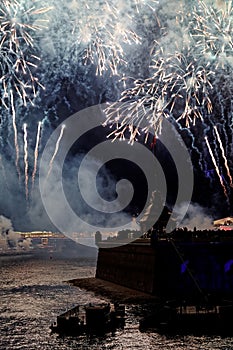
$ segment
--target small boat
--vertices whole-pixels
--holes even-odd
[[[99,334],[108,332],[109,331],[113,331],[119,328],[124,328],[125,316],[125,306],[120,304],[100,303],[91,303],[84,305],[78,305],[71,309],[57,316],[57,320],[49,328],[54,332],[64,335],[79,335],[85,333]]]
[[[157,328],[159,331],[166,332],[185,333],[192,334],[196,333],[201,334],[233,334],[233,327],[232,323],[233,317],[233,300],[224,300],[216,296],[208,294],[203,290],[199,284],[199,282],[191,270],[187,266],[187,271],[196,289],[196,296],[194,299],[187,294],[184,299],[169,301],[167,301],[159,306],[155,312],[153,312],[148,316],[143,319],[140,323],[140,329],[144,330],[147,328]],[[185,262],[179,249],[173,240],[170,241],[177,254],[181,262],[185,265]]]
[[[233,317],[233,304],[230,302],[223,302],[220,304],[211,304],[207,303],[188,305],[184,302],[178,305],[175,303],[166,302],[161,306],[155,312],[148,316],[143,318],[140,323],[140,330],[143,331],[153,328],[162,333],[189,334],[229,334],[233,335],[233,327],[232,323]]]

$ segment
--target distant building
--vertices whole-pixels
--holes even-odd
[[[221,230],[225,230],[225,231],[229,230],[233,230],[233,217],[227,217],[225,218],[224,218],[216,220],[213,222],[214,226]]]

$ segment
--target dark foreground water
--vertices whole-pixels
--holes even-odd
[[[21,258],[17,257],[0,257],[0,272],[1,276],[0,287],[0,349],[40,350],[50,349],[55,350],[78,349],[144,349],[169,350],[174,349],[179,350],[188,349],[193,350],[197,349],[201,350],[216,349],[228,350],[233,349],[233,338],[181,336],[169,336],[160,335],[155,332],[141,333],[138,328],[138,317],[140,306],[134,305],[127,307],[127,316],[125,329],[117,331],[115,335],[109,334],[102,337],[91,337],[85,336],[60,338],[55,334],[51,334],[48,326],[55,320],[56,315],[77,304],[84,304],[92,301],[103,301],[103,299],[95,297],[93,293],[84,291],[66,284],[62,281],[74,278],[94,276],[95,270],[95,261],[91,259],[74,259],[70,260]]]

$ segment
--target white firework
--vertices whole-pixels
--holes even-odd
[[[141,80],[139,79],[133,81],[133,87],[127,89],[123,92],[119,102],[111,104],[106,108],[107,119],[106,123],[115,124],[117,129],[113,132],[115,136],[122,138],[126,130],[129,129],[131,136],[130,141],[133,142],[139,132],[139,128],[146,122],[147,126],[142,128],[142,131],[146,133],[153,132],[157,135],[161,130],[162,119],[168,117],[174,112],[178,121],[185,120],[185,124],[188,128],[191,123],[195,124],[197,118],[202,119],[202,111],[205,106],[210,113],[212,110],[212,105],[209,93],[209,89],[213,89],[209,78],[214,74],[206,69],[206,67],[200,66],[197,61],[187,55],[185,56],[180,53],[164,58],[158,58],[162,55],[158,52],[153,59],[153,77]]]
[[[119,101],[108,106],[105,111],[107,116],[106,122],[117,127],[112,133],[116,137],[123,138],[127,129],[131,136],[131,143],[136,137],[142,124],[148,125],[141,130],[145,132],[154,131],[157,135],[161,130],[162,119],[172,115],[179,122],[186,127],[195,124],[197,119],[203,121],[205,115],[212,114],[214,102],[213,96],[220,92],[219,81],[221,76],[229,77],[228,66],[232,62],[232,30],[231,26],[232,14],[232,2],[230,1],[214,6],[202,1],[190,2],[186,5],[181,1],[177,7],[177,13],[173,16],[177,21],[169,24],[162,37],[155,42],[154,49],[151,58],[150,75],[145,79],[133,79],[133,85],[123,91]],[[169,52],[169,48],[162,46],[173,40],[170,46],[173,50]],[[166,23],[163,18],[161,22]],[[176,28],[172,26],[176,23]],[[227,62],[228,67],[223,62]]]
[[[36,44],[34,38],[36,32],[43,29],[46,24],[46,20],[43,16],[50,8],[37,8],[34,6],[29,6],[28,1],[6,0],[2,0],[0,7],[0,96],[1,104],[8,108],[10,99],[10,91],[12,91],[14,96],[18,96],[22,100],[24,105],[29,101],[36,96],[36,91],[38,86],[43,87],[35,75],[35,71],[37,67],[37,63],[40,59],[37,53]]]
[[[74,0],[69,3],[56,5],[58,4],[52,0],[50,0],[54,3],[55,11],[51,13],[50,34],[52,41],[48,38],[45,39],[45,46],[47,45],[49,51],[54,50],[54,55],[63,56],[66,60],[68,56],[71,61],[77,64],[81,62],[85,65],[91,63],[96,66],[96,74],[101,75],[108,70],[114,75],[118,74],[118,66],[127,64],[125,56],[125,45],[139,44],[140,38],[136,32],[136,22],[128,2],[124,3],[120,1],[109,0],[103,1],[96,1]]]
[[[138,13],[140,13],[142,7],[146,6],[147,7],[148,7],[154,11],[155,11],[156,8],[159,3],[159,1],[153,0],[134,0],[134,4]]]
[[[232,0],[228,1],[219,1],[214,5],[209,5],[204,1],[198,1],[192,11],[192,19],[190,27],[190,34],[193,38],[193,42],[200,53],[201,58],[204,54],[204,59],[207,60],[214,65],[217,70],[218,67],[223,68],[227,65],[233,66],[233,58],[232,54],[233,50],[233,26],[232,22],[233,18],[233,13]]]

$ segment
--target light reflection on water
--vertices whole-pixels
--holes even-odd
[[[106,300],[96,296],[92,293],[68,285],[62,282],[73,278],[94,276],[95,270],[95,261],[90,259],[57,260],[41,259],[0,259],[0,272],[1,276],[0,287],[0,349],[40,350],[51,349],[56,350],[79,349],[131,349],[181,350],[185,349],[194,350],[202,350],[215,349],[228,350],[233,349],[233,338],[181,336],[169,337],[152,332],[140,333],[138,326],[140,306],[127,306],[126,313],[127,317],[125,329],[117,331],[114,335],[110,334],[100,337],[81,336],[63,338],[50,333],[49,325],[55,320],[56,315],[77,304],[84,304],[89,302]]]

